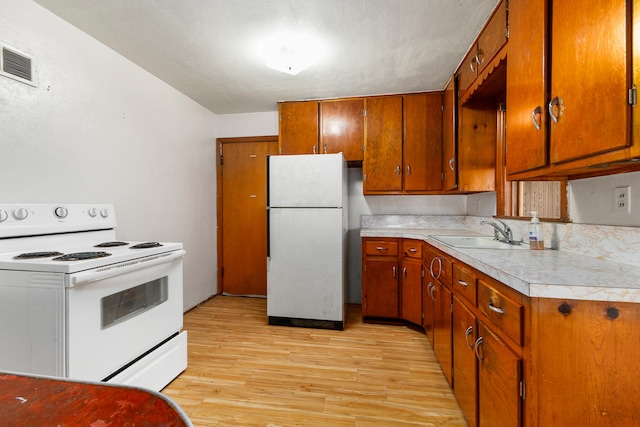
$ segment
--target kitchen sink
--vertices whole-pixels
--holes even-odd
[[[512,244],[497,240],[492,236],[477,236],[455,235],[432,235],[430,237],[452,247],[461,248],[492,249],[529,249],[529,245],[519,242],[515,242]]]

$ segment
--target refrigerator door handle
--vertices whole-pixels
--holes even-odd
[[[266,234],[267,248],[267,260],[270,259],[270,209],[268,206],[266,211],[267,215]]]

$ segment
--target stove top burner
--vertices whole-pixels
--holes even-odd
[[[133,249],[141,249],[152,248],[161,246],[163,245],[158,242],[145,242],[147,243],[142,243],[134,245],[129,248]]]
[[[77,253],[71,253],[60,256],[52,259],[58,261],[72,261],[85,260],[103,257],[109,256],[112,254],[105,252],[81,252]]]
[[[94,247],[112,247],[125,246],[129,244],[130,243],[119,241],[109,241],[111,242],[106,242],[95,245]]]
[[[35,252],[25,253],[15,256],[14,259],[28,259],[45,258],[63,255],[61,252],[52,251],[49,251],[45,252]]]

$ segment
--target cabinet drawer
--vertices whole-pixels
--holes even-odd
[[[422,243],[418,241],[403,241],[402,245],[403,251],[403,256],[411,258],[422,259]]]
[[[523,329],[522,325],[523,319],[523,305],[511,299],[494,287],[490,285],[482,279],[478,281],[478,306],[481,312],[486,316],[502,331],[515,342],[522,346],[523,344]]]
[[[366,245],[365,250],[366,255],[375,256],[392,256],[396,257],[398,253],[398,242],[394,241],[366,241]]]
[[[454,291],[457,295],[461,295],[475,306],[477,302],[477,279],[474,273],[465,269],[458,265],[454,264],[453,267],[453,285]]]

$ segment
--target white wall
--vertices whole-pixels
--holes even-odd
[[[570,181],[569,186],[569,214],[574,223],[585,224],[614,225],[640,227],[640,172],[633,172],[608,176]],[[630,186],[630,213],[624,213],[616,212],[614,208],[615,203],[614,193],[615,187]]]
[[[4,202],[97,203],[114,203],[116,212],[118,238],[126,240],[183,241],[187,252],[185,260],[185,308],[191,307],[216,292],[216,262],[215,157],[216,116],[198,104],[30,0],[0,0],[0,42],[34,58],[38,86],[34,88],[0,75],[0,200]]]

